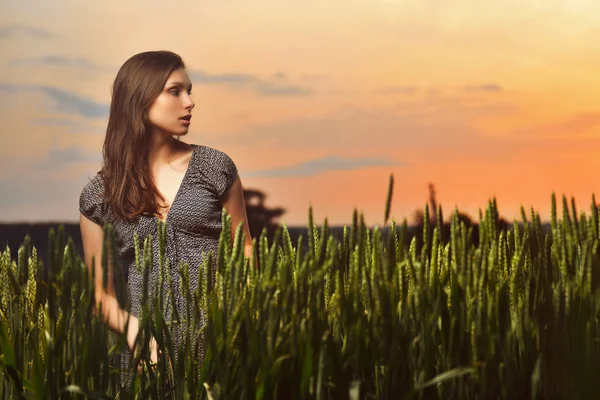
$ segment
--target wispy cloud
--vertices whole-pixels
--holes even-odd
[[[57,219],[73,220],[73,210],[77,210],[79,195],[83,187],[89,180],[89,174],[77,174],[77,176],[66,179],[56,178],[56,170],[36,170],[29,173],[0,180],[0,187],[2,187],[2,197],[0,201],[0,220],[6,221],[15,220],[45,220],[57,218],[55,214],[72,215],[68,218],[62,217]],[[23,210],[16,215],[15,215],[15,210]]]
[[[322,74],[303,74],[298,77],[298,79],[302,81],[313,83],[325,81],[328,77],[326,75]]]
[[[23,87],[20,88],[20,87],[16,85],[5,83],[0,83],[0,91],[13,94],[17,92],[21,89],[26,89]]]
[[[78,114],[85,117],[96,118],[105,117],[108,113],[108,105],[99,103],[92,100],[67,91],[45,86],[40,86],[38,89],[54,100],[58,111],[69,113]]]
[[[52,165],[70,163],[82,163],[101,162],[100,152],[92,153],[77,147],[69,147],[67,148],[54,148],[49,150],[46,157],[45,162]]]
[[[79,127],[80,123],[73,121],[62,119],[37,118],[39,119],[33,119],[28,122],[34,125],[52,126],[75,127]]]
[[[51,55],[40,57],[29,57],[13,59],[10,63],[11,65],[20,66],[45,66],[68,67],[80,68],[89,70],[98,68],[96,65],[84,58],[71,58],[63,56]]]
[[[91,134],[104,134],[106,131],[106,127],[103,121],[102,125],[96,124],[92,121],[75,117],[76,119],[73,120],[61,118],[39,118],[28,120],[29,124],[36,126],[53,127],[60,127],[62,133],[69,133],[78,135],[82,134],[86,135]]]
[[[407,85],[408,86],[391,86],[382,88],[376,91],[377,93],[386,94],[411,94],[422,91],[426,92],[431,96],[439,95],[444,93],[455,92],[456,90],[468,92],[484,92],[493,93],[500,92],[504,89],[500,85],[493,83],[485,83],[483,84],[466,85],[461,87],[435,87],[425,88]]]
[[[390,86],[392,87],[388,87],[380,89],[379,92],[385,94],[411,94],[416,92],[417,90],[418,89],[414,86]]]
[[[385,158],[346,158],[334,156],[329,156],[311,160],[298,164],[290,166],[278,168],[254,171],[247,172],[243,176],[253,178],[266,177],[273,178],[311,176],[331,171],[348,170],[354,170],[368,167],[393,166],[404,165],[404,163],[399,162]]]
[[[16,24],[14,25],[4,26],[0,26],[0,39],[6,39],[16,37],[26,37],[43,40],[48,39],[55,36],[49,31],[42,28],[20,24]]]
[[[225,84],[234,87],[240,87],[248,85],[256,82],[257,78],[252,75],[246,74],[209,74],[203,71],[190,71],[190,77],[192,80],[201,84]]]
[[[69,170],[78,164],[95,164],[100,165],[102,159],[102,155],[100,151],[96,151],[92,152],[77,146],[73,146],[62,148],[55,145],[47,151],[44,157],[31,161],[36,170],[49,172],[66,169]]]
[[[90,99],[71,92],[49,86],[35,85],[17,85],[5,83],[0,83],[0,91],[4,91],[10,93],[16,93],[22,91],[38,91],[43,93],[51,99],[54,103],[54,108],[58,111],[70,114],[74,114],[89,118],[101,118],[107,116],[109,108],[107,104],[99,103]]]
[[[277,73],[266,79],[249,74],[211,74],[204,71],[190,71],[190,77],[192,81],[198,84],[204,84],[223,85],[234,89],[247,90],[251,90],[262,96],[306,96],[312,93],[311,89],[307,87],[291,83],[286,75],[282,73]]]
[[[55,143],[42,157],[30,156],[20,169],[15,169],[17,158],[4,157],[0,159],[0,171],[13,171],[13,173],[3,174],[0,178],[1,195],[0,200],[0,219],[7,220],[14,218],[16,209],[30,208],[30,213],[21,211],[18,216],[25,219],[44,219],[53,218],[57,214],[72,215],[72,210],[76,210],[79,193],[83,187],[95,173],[101,162],[101,151],[90,151],[78,146],[60,147]]]
[[[71,193],[66,193],[63,182],[57,182],[49,178],[44,174],[35,174],[20,176],[17,180],[16,176],[0,180],[0,184],[2,188],[2,198],[0,202],[0,217],[4,222],[13,217],[15,208],[30,205],[36,205],[39,207],[51,202],[55,205],[63,204],[69,200],[69,196],[74,197],[78,194],[73,187],[69,188]],[[42,215],[35,215],[34,218],[40,218]],[[84,187],[80,182],[79,186]]]
[[[496,92],[500,92],[502,91],[502,87],[500,85],[492,83],[487,83],[489,84],[470,85],[464,86],[463,90],[471,92],[488,92],[492,93]]]
[[[503,140],[488,134],[483,129],[470,123],[471,115],[486,116],[511,115],[513,110],[499,112],[504,106],[504,101],[497,101],[493,95],[492,100],[480,102],[455,98],[451,101],[441,97],[418,99],[390,109],[349,107],[317,116],[304,115],[269,123],[261,123],[247,127],[227,145],[242,148],[280,148],[285,151],[305,153],[307,158],[316,156],[315,151],[316,146],[321,149],[335,149],[336,154],[345,155],[352,154],[359,155],[378,154],[409,162],[434,158],[436,162],[456,160],[482,158],[489,162],[507,160],[515,145],[513,141]]]
[[[565,119],[553,123],[538,125],[526,128],[515,130],[512,135],[517,138],[532,137],[542,137],[546,138],[553,137],[573,139],[574,137],[585,136],[590,133],[596,133],[600,124],[600,112],[589,112],[587,113],[579,113],[572,115]]]
[[[269,82],[262,82],[256,86],[256,92],[264,96],[306,96],[312,93],[310,89],[295,85],[285,85],[277,84]]]

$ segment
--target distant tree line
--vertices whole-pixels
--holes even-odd
[[[442,229],[441,232],[441,238],[444,243],[450,241],[450,234],[451,216],[457,211],[459,223],[463,223],[468,227],[472,227],[471,236],[470,240],[477,246],[479,242],[479,224],[475,221],[467,214],[459,210],[453,210],[448,215],[448,219],[444,221],[441,208],[438,203],[436,190],[433,183],[428,183],[428,189],[429,193],[427,205],[427,210],[429,223],[427,227],[432,233],[434,227],[438,224],[438,219],[440,219]],[[412,224],[414,228],[419,248],[422,242],[423,232],[425,225],[425,209],[419,208],[413,212],[412,219]],[[505,218],[498,216],[498,222],[497,227],[498,231],[511,229],[512,225]]]
[[[47,253],[48,245],[48,234],[51,228],[57,228],[59,223],[0,223],[0,244],[2,251],[8,246],[11,250],[11,254],[15,255],[24,239],[26,235],[30,236],[33,246],[37,249],[39,257],[47,265],[49,258]],[[278,207],[270,208],[265,204],[266,194],[259,190],[255,189],[244,189],[243,194],[246,207],[249,228],[252,236],[258,238],[264,228],[266,230],[267,236],[272,242],[276,229],[280,226],[277,220],[285,213],[285,209]],[[79,254],[83,253],[79,223],[62,223],[63,227],[67,236],[72,238],[74,247]]]

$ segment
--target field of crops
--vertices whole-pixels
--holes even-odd
[[[580,213],[563,198],[561,217],[552,197],[551,234],[545,234],[538,214],[527,211],[508,231],[501,226],[495,200],[479,216],[477,235],[453,214],[447,239],[439,208],[436,223],[430,223],[427,208],[422,236],[409,237],[407,225],[368,229],[358,214],[340,239],[331,235],[326,223],[317,228],[309,211],[308,227],[313,234],[293,242],[284,227],[271,244],[265,237],[255,238],[255,258],[245,260],[239,232],[232,244],[229,218],[225,214],[215,283],[208,279],[208,259],[198,289],[188,291],[188,325],[180,348],[173,348],[169,322],[148,306],[142,316],[133,385],[121,388],[119,357],[126,339],[109,331],[94,314],[93,290],[85,266],[61,231],[50,231],[50,265],[42,266],[27,240],[16,255],[6,251],[0,256],[0,367],[5,375],[0,384],[0,398],[159,398],[266,399],[270,398],[492,399],[596,399],[600,390],[600,252],[600,219],[594,198],[588,211]],[[152,263],[149,239],[139,238],[138,267],[147,270]],[[153,335],[162,350],[157,366],[150,365],[148,339]],[[203,360],[190,356],[201,339],[207,352]],[[189,285],[187,268],[162,266],[182,275],[182,285]],[[121,301],[126,298],[122,279],[115,283]],[[107,249],[114,238],[109,225],[105,230]],[[142,303],[160,305],[163,298],[149,297]]]

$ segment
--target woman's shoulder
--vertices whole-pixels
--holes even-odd
[[[99,224],[104,223],[105,211],[103,206],[104,186],[104,182],[99,172],[85,184],[80,194],[79,205],[80,212],[89,219]]]
[[[229,170],[235,167],[235,163],[228,154],[223,151],[216,148],[204,145],[197,145],[193,144],[192,146],[197,149],[201,163],[208,166],[212,169],[223,169]]]
[[[92,196],[96,197],[103,194],[104,190],[104,181],[101,174],[98,173],[90,179],[88,181],[84,186],[81,192],[81,196]]]
[[[229,157],[225,152],[219,149],[210,146],[197,144],[191,144],[191,146],[195,149],[205,158],[211,159],[212,158],[220,158]]]
[[[228,154],[221,150],[209,146],[201,145],[195,145],[198,151],[199,159],[198,165],[200,173],[210,181],[211,181],[216,190],[217,193],[220,197],[230,186],[237,177],[238,173],[237,167],[235,163]]]

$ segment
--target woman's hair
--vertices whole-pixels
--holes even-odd
[[[103,149],[103,163],[100,175],[104,182],[104,205],[112,210],[116,219],[135,220],[141,215],[157,215],[162,207],[156,199],[164,199],[156,187],[152,178],[148,162],[151,126],[148,120],[148,109],[162,91],[170,74],[175,70],[185,67],[183,60],[177,54],[167,51],[150,51],[134,55],[123,64],[114,80],[109,118]]]

